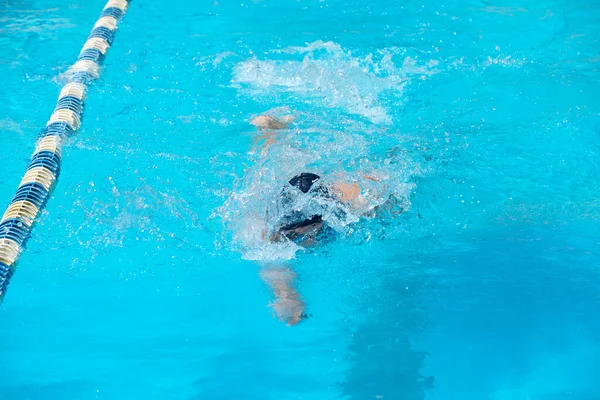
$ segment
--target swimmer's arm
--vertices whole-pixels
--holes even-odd
[[[267,115],[261,115],[254,118],[249,122],[258,128],[261,134],[257,139],[260,140],[264,140],[261,154],[265,154],[269,147],[276,143],[278,136],[278,130],[287,129],[289,124],[295,119],[291,116],[287,116],[278,119]]]
[[[261,277],[269,286],[277,299],[271,304],[278,318],[289,325],[297,325],[305,316],[304,312],[305,306],[298,293],[295,288],[296,274],[293,270],[287,267],[277,266],[275,267],[272,266],[268,267],[263,267],[260,272]]]
[[[333,183],[333,193],[335,194],[339,201],[357,210],[362,208],[365,206],[366,200],[362,194],[362,189],[358,182],[350,183],[344,180],[341,180]],[[365,179],[376,182],[380,182],[381,180],[374,176],[365,174],[361,176]]]

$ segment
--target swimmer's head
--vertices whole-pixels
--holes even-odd
[[[285,238],[305,247],[315,244],[322,230],[324,223],[321,215],[313,215],[289,209],[288,209],[280,227],[275,234],[270,237],[271,241],[280,241]],[[297,189],[302,193],[306,194],[312,189],[314,185],[321,177],[312,173],[301,173],[293,178],[288,182],[290,186]],[[288,190],[284,189],[282,192],[283,204],[285,204],[290,195]],[[323,194],[320,192],[326,193],[326,190],[320,190],[316,188],[318,195]]]

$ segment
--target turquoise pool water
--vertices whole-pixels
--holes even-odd
[[[422,2],[294,1],[185,1],[165,3],[135,0],[121,25],[99,79],[89,92],[82,128],[64,149],[61,179],[32,235],[0,311],[0,399],[299,399],[588,400],[600,398],[599,245],[600,5],[593,1]],[[0,202],[7,206],[24,172],[37,135],[49,117],[59,91],[60,76],[74,60],[105,2],[9,1],[0,4],[1,146]],[[332,174],[377,170],[391,178],[406,212],[345,225],[336,241],[310,251],[254,248],[239,240],[239,221],[266,206],[245,178],[262,166],[271,173],[264,180],[267,194],[296,167]],[[276,257],[295,268],[310,319],[289,328],[270,315],[271,294],[258,276],[259,262]],[[256,135],[249,118],[276,107],[287,107],[297,117],[295,127],[284,135],[265,161],[252,151]]]

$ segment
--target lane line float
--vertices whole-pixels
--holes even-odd
[[[66,82],[60,92],[56,106],[38,140],[33,154],[24,176],[15,194],[0,221],[0,301],[4,298],[9,282],[15,271],[18,259],[23,250],[37,216],[47,201],[60,173],[61,149],[64,139],[80,129],[87,87],[100,76],[100,68],[107,52],[113,42],[117,26],[127,10],[130,0],[109,0],[92,29],[76,61],[65,74]]]

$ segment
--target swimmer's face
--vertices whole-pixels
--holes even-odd
[[[310,247],[316,244],[316,238],[323,226],[323,222],[322,221],[309,225],[286,230],[281,230],[270,237],[270,242],[281,242],[286,238],[303,247]]]
[[[323,223],[321,215],[306,215],[300,210],[293,210],[292,204],[297,196],[327,196],[327,189],[323,187],[315,187],[314,184],[321,179],[318,175],[311,173],[302,173],[292,178],[282,190],[279,201],[279,207],[284,210],[285,215],[282,219],[282,224],[277,231],[268,238],[272,242],[281,242],[287,239],[301,246],[307,247],[315,244],[317,238],[323,227]]]

